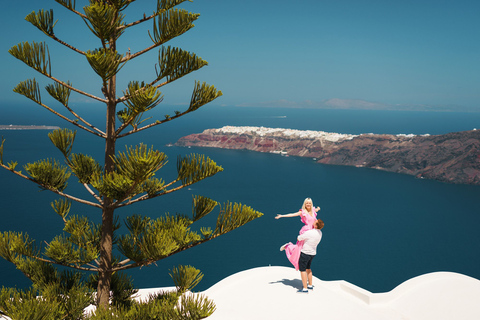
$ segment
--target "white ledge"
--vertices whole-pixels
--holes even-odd
[[[265,320],[274,319],[278,320],[289,319],[388,320],[467,320],[480,319],[480,281],[461,274],[449,272],[435,272],[413,278],[401,284],[388,293],[372,293],[345,281],[323,281],[314,276],[313,280],[314,290],[306,294],[295,293],[301,286],[300,273],[293,268],[273,266],[245,270],[227,277],[200,294],[204,294],[216,303],[216,311],[207,320]],[[140,289],[135,298],[142,301],[153,293],[175,289],[173,286],[168,288]],[[93,311],[90,307],[86,312]]]
[[[480,281],[457,273],[443,272],[432,273],[413,278],[403,283],[388,293],[373,293],[344,281],[323,281],[314,276],[314,290],[306,294],[299,294],[295,292],[301,285],[299,272],[292,268],[282,267],[261,267],[240,272],[226,278],[202,293],[215,301],[217,310],[208,320],[220,319],[233,320],[247,319],[251,320],[262,319],[316,319],[373,320],[377,319],[392,320],[440,320],[463,319],[480,319]]]

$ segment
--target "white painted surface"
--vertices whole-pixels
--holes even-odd
[[[388,293],[373,293],[344,281],[322,281],[314,277],[314,290],[306,294],[299,294],[295,292],[301,285],[299,272],[292,268],[282,267],[261,267],[240,272],[224,279],[204,292],[207,296],[215,301],[218,309],[208,320],[221,319],[230,320],[243,319],[313,319],[372,320],[379,319],[440,320],[444,319],[467,320],[480,319],[480,281],[457,273],[440,272],[423,275],[409,280]]]
[[[231,275],[200,294],[204,294],[215,302],[217,309],[208,320],[265,320],[273,319],[278,320],[291,319],[366,320],[480,320],[480,281],[464,275],[448,272],[437,272],[424,275],[408,280],[388,293],[372,293],[345,281],[323,281],[314,276],[314,290],[306,294],[295,293],[301,287],[300,274],[294,268],[273,266],[250,269]],[[136,297],[138,299],[145,299],[150,294],[165,290],[174,290],[173,286],[168,288],[140,289]]]

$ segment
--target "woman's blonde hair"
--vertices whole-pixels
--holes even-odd
[[[302,208],[304,210],[306,210],[306,206],[304,205],[308,202],[311,202],[312,206],[312,210],[315,210],[313,204],[313,202],[311,198],[306,198],[303,203]]]

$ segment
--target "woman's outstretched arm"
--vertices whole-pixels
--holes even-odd
[[[299,216],[301,215],[301,211],[299,211],[295,213],[283,214],[284,215],[280,214],[277,214],[275,217],[275,219],[290,217],[294,217]]]

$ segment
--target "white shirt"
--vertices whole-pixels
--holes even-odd
[[[305,241],[303,247],[300,252],[302,252],[309,255],[316,255],[316,250],[317,246],[320,242],[322,237],[322,231],[318,229],[311,229],[298,236],[297,239],[300,241],[304,240]]]

